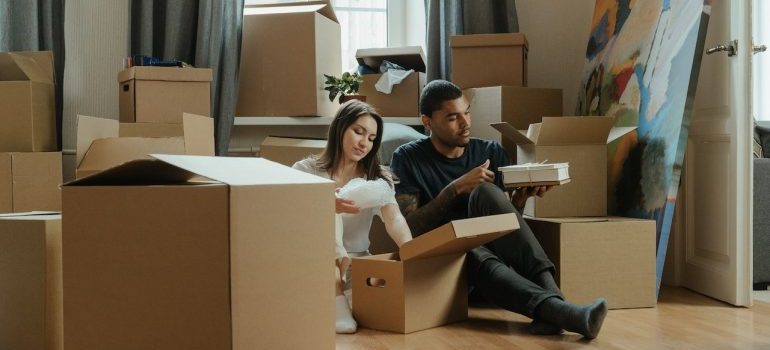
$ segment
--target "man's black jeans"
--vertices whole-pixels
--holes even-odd
[[[491,302],[505,309],[533,318],[535,308],[544,300],[551,297],[563,298],[560,294],[544,289],[532,281],[537,276],[545,271],[554,272],[554,266],[545,253],[529,227],[501,189],[491,183],[483,183],[470,194],[468,212],[469,217],[476,217],[508,213],[516,213],[521,228],[482,246],[471,250],[467,255],[468,281],[473,288]]]

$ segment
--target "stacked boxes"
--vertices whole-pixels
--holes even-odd
[[[334,182],[295,170],[261,158],[243,158],[159,155],[153,159],[135,160],[63,186],[64,311],[64,342],[67,349],[111,349],[128,347],[138,349],[334,349],[334,278],[330,268],[334,255]]]
[[[61,206],[59,185],[62,181],[62,154],[57,151],[54,90],[53,54],[49,51],[42,52],[0,52],[0,121],[4,125],[0,129],[0,213],[34,211],[59,211]]]
[[[517,33],[500,33],[498,34],[486,34],[458,35],[450,37],[450,42],[452,61],[452,69],[451,74],[453,82],[462,88],[472,88],[494,86],[527,86],[527,66],[528,44],[525,34]]]
[[[212,70],[207,68],[186,68],[168,67],[136,66],[125,69],[118,74],[119,89],[120,121],[124,123],[167,123],[178,124],[182,123],[182,114],[187,113],[205,116],[211,116],[211,90]]]

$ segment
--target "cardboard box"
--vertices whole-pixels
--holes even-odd
[[[386,94],[376,90],[375,85],[383,74],[366,74],[361,76],[363,80],[359,88],[359,94],[366,96],[366,102],[374,106],[383,117],[419,117],[419,98],[426,81],[426,75],[425,56],[421,46],[412,46],[410,47],[359,49],[356,53],[356,58],[360,64],[365,64],[378,72],[383,59],[397,64],[406,69],[411,69],[415,71],[400,83],[394,86],[390,94]]]
[[[49,50],[41,52],[10,52],[0,53],[0,121],[2,125],[0,129],[0,152],[44,152],[57,150],[57,143],[55,113],[53,54]]]
[[[168,67],[136,66],[123,70],[118,74],[119,90],[120,121],[126,123],[182,123],[182,113],[188,113],[211,117],[211,92],[212,70],[208,68],[188,68]]]
[[[62,335],[62,285],[61,214],[49,214],[23,213],[25,214],[0,215],[0,246],[3,252],[0,261],[0,296],[0,342],[3,349],[63,350]]]
[[[59,187],[62,183],[62,157],[61,152],[28,152],[24,153],[0,153],[0,213],[13,213],[33,211],[61,211],[61,193]]]
[[[175,125],[161,124],[153,125],[149,124],[121,123],[115,120],[83,116],[78,116],[77,134],[76,178],[81,178],[99,172],[135,159],[148,158],[148,154],[155,153],[199,155],[214,155],[214,127],[212,118],[184,113],[182,124]]]
[[[157,160],[136,160],[95,175],[66,184],[63,188],[64,242],[64,341],[66,349],[333,349],[335,345],[334,277],[331,268],[334,257],[334,182],[258,158],[244,158],[156,155]],[[198,176],[209,178],[210,182],[191,182]]]
[[[550,163],[569,163],[571,183],[554,187],[542,198],[537,197],[529,198],[523,214],[538,217],[562,217],[607,216],[607,144],[635,129],[635,127],[613,127],[614,120],[610,117],[544,117],[542,123],[532,124],[526,134],[506,123],[492,124],[502,135],[518,145],[517,160],[519,164],[542,162],[546,160]]]
[[[384,254],[352,259],[353,316],[361,327],[403,333],[409,333],[463,320],[468,317],[467,285],[465,275],[465,252],[507,234],[520,226],[514,213],[453,221],[420,236],[402,246],[398,254]]]
[[[597,297],[604,297],[611,309],[625,308],[654,307],[656,303],[656,277],[655,273],[656,227],[655,220],[608,217],[606,218],[567,218],[545,219],[527,218],[527,222],[546,253],[556,266],[556,280],[567,299],[571,302],[581,304],[593,302]]]
[[[260,144],[260,157],[265,158],[290,167],[296,162],[305,158],[311,155],[320,155],[325,149],[327,142],[326,140],[291,138],[269,136]]]
[[[519,130],[527,130],[530,124],[541,122],[543,116],[563,116],[563,93],[561,89],[552,89],[506,86],[493,86],[495,87],[475,88],[467,89],[463,91],[470,104],[470,110],[472,118],[471,131],[471,136],[500,142],[514,163],[516,162],[516,144],[508,139],[501,136],[499,132],[492,128],[489,124],[499,122],[507,122]]]
[[[501,33],[495,34],[456,35],[450,37],[451,57],[451,77],[453,82],[463,89],[477,87],[500,86],[527,86],[527,66],[528,44],[525,34],[517,33]]]
[[[252,117],[267,116],[314,116],[333,117],[340,104],[335,101],[330,101],[324,87],[324,74],[341,76],[341,36],[339,23],[329,0],[287,4],[246,6],[244,10],[238,102],[235,115]]]

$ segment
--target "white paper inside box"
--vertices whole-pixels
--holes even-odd
[[[453,221],[422,235],[403,245],[398,253],[384,254],[353,259],[352,280],[354,317],[362,327],[404,333],[409,333],[464,320],[467,316],[467,288],[464,271],[465,252],[509,233],[520,226],[514,213]]]

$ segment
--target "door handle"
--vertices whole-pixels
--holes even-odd
[[[737,55],[738,41],[736,40],[732,40],[729,45],[718,45],[715,47],[709,48],[706,52],[707,55],[714,54],[712,53],[719,52],[723,52],[721,51],[727,52],[729,58],[730,57]]]
[[[765,45],[753,45],[752,50],[754,55],[755,54],[763,52],[764,52],[767,50],[767,46]]]

